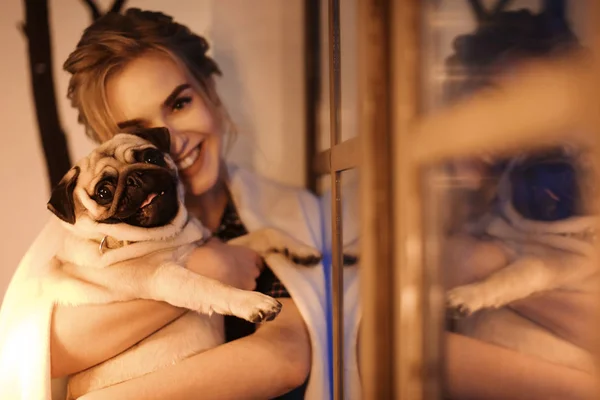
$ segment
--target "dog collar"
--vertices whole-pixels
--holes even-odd
[[[107,235],[103,237],[103,238],[100,242],[98,249],[100,255],[103,255],[107,250],[111,250],[121,248],[136,242],[128,241],[122,241],[114,239]]]
[[[140,242],[130,241],[121,241],[112,238],[106,234],[100,242],[98,248],[99,253],[101,256],[105,254],[107,250],[115,250],[126,246],[132,244]],[[206,235],[201,239],[196,241],[196,244],[200,245],[204,244],[216,236],[210,233]]]

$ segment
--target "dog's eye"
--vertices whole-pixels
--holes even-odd
[[[96,201],[100,204],[106,204],[112,201],[113,196],[113,192],[112,187],[109,183],[103,183],[99,185],[98,185],[96,189]]]
[[[164,167],[166,164],[164,160],[163,154],[159,150],[152,148],[148,148],[143,151],[140,158],[142,162],[151,164]]]

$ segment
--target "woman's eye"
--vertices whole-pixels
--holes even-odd
[[[176,100],[173,104],[172,109],[174,111],[179,111],[185,108],[192,101],[191,97],[181,97]]]
[[[142,153],[142,157],[141,158],[144,163],[146,163],[164,167],[166,165],[164,159],[163,154],[158,150],[153,148],[149,148]]]

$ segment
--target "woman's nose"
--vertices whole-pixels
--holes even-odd
[[[170,128],[171,142],[171,154],[176,161],[183,153],[187,146],[189,140],[187,136],[175,129]]]

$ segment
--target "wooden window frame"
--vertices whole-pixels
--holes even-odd
[[[330,127],[331,148],[317,153],[314,137],[312,150],[307,151],[307,163],[313,182],[320,175],[330,174],[332,186],[332,292],[334,308],[334,399],[344,399],[343,336],[342,260],[341,171],[360,166],[361,239],[360,266],[362,316],[360,336],[360,369],[363,392],[362,399],[394,398],[404,400],[440,399],[443,393],[443,322],[445,293],[440,283],[439,270],[424,258],[424,228],[428,222],[422,208],[426,189],[422,185],[424,172],[427,168],[450,159],[488,152],[508,152],[538,148],[553,141],[576,140],[594,148],[596,164],[600,164],[600,147],[598,141],[600,114],[590,106],[596,104],[599,96],[593,89],[600,86],[600,4],[590,1],[587,24],[591,59],[574,57],[532,65],[527,72],[502,86],[495,93],[477,95],[425,117],[420,116],[421,62],[419,48],[422,31],[422,3],[416,0],[358,0],[359,64],[359,137],[340,142],[340,71],[339,0],[329,0]],[[582,137],[565,136],[574,130],[588,133]]]

